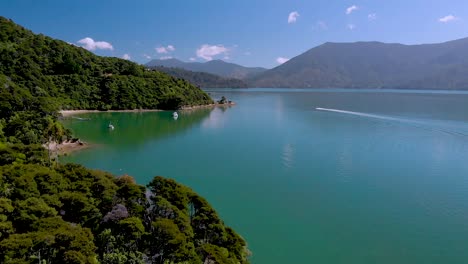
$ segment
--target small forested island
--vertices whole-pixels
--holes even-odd
[[[205,92],[183,80],[174,78],[160,72],[147,71],[140,65],[121,59],[99,57],[81,48],[41,35],[37,35],[6,18],[0,17],[0,263],[248,263],[249,252],[245,241],[232,229],[226,226],[208,202],[188,188],[168,179],[158,176],[145,186],[137,184],[131,176],[125,175],[117,177],[106,172],[87,169],[81,165],[57,163],[43,146],[53,142],[61,142],[72,137],[71,132],[59,122],[59,110],[68,109],[108,110],[131,109],[176,109],[184,106],[205,105],[214,103]]]

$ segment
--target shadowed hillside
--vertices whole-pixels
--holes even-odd
[[[250,78],[248,82],[250,86],[259,87],[333,88],[402,88],[425,89],[468,89],[468,38],[437,44],[413,45],[391,44],[376,42],[339,43],[326,43],[302,54],[275,68]]]

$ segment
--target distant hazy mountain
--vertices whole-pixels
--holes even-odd
[[[273,69],[261,73],[249,79],[248,84],[253,87],[291,87],[304,88],[308,87],[321,88],[404,88],[427,89],[463,89],[468,90],[468,38],[437,44],[412,45],[388,44],[377,42],[335,43],[325,43],[306,52]]]
[[[239,79],[231,78],[227,78],[212,74],[204,72],[197,72],[186,70],[179,68],[167,67],[157,66],[155,67],[148,67],[150,68],[170,75],[176,78],[186,80],[195,85],[204,88],[246,88],[247,84]]]
[[[162,60],[156,59],[151,61],[146,64],[147,67],[162,66],[166,67],[179,68],[191,71],[198,72],[204,72],[213,74],[228,78],[244,79],[255,75],[263,72],[267,69],[259,67],[246,67],[239,65],[222,61],[223,60],[214,60],[202,63],[198,62],[184,62],[176,59],[172,59]]]

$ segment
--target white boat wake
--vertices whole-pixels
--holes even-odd
[[[414,120],[410,120],[385,116],[372,114],[368,114],[366,113],[349,111],[336,109],[322,108],[316,108],[316,110],[332,112],[347,114],[366,117],[375,118],[387,120],[397,121],[406,122],[414,122]]]
[[[363,117],[379,119],[398,122],[405,123],[411,125],[415,127],[420,128],[427,130],[436,131],[452,135],[458,136],[462,136],[466,137],[468,134],[462,133],[458,131],[450,130],[443,128],[435,127],[436,125],[434,123],[409,119],[399,118],[388,116],[372,114],[359,112],[349,111],[344,110],[327,108],[323,108],[317,107],[316,110],[323,111],[339,113],[353,115]]]

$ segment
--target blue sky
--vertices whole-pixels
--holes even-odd
[[[342,0],[140,0],[129,1],[119,0],[84,0],[78,1],[54,0],[1,0],[0,5],[0,15],[11,19],[37,33],[42,33],[68,42],[87,47],[97,54],[106,56],[125,57],[142,64],[153,58],[173,57],[185,61],[206,61],[212,59],[220,59],[248,66],[274,67],[288,59],[325,42],[348,42],[373,40],[409,44],[442,42],[460,38],[468,37],[468,0],[358,0],[354,1]]]

